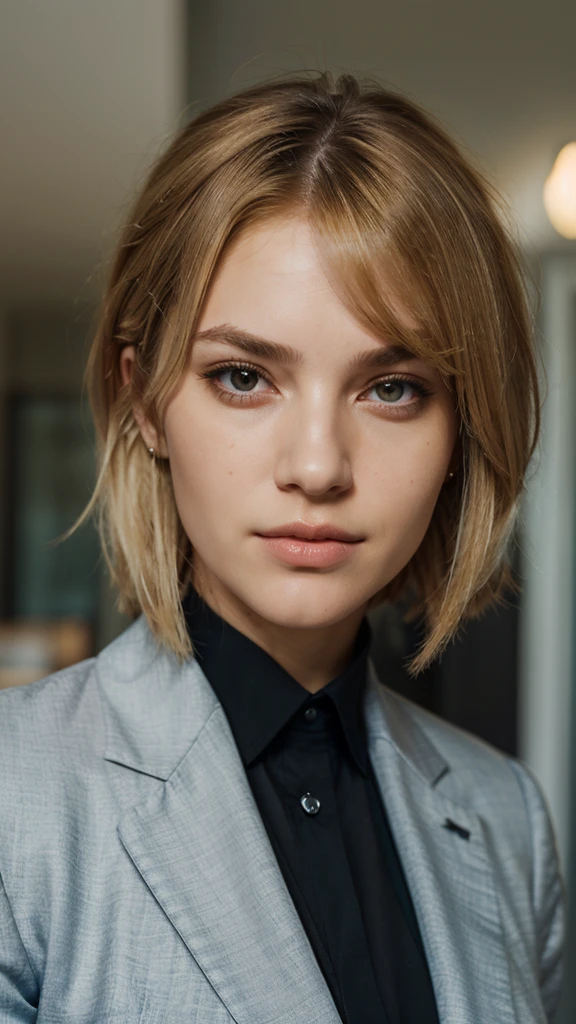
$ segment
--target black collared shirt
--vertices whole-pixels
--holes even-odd
[[[362,708],[371,635],[368,619],[363,619],[348,668],[313,696],[260,647],[221,618],[190,588],[183,603],[189,632],[198,662],[224,709],[258,807],[287,886],[344,1024],[439,1024],[435,1000],[415,913],[368,754]]]

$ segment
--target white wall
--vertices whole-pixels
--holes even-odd
[[[3,0],[0,23],[0,138],[3,144],[0,165],[0,304],[13,306],[28,300],[83,300],[97,294],[99,265],[109,249],[118,220],[130,198],[134,185],[176,123],[182,107],[184,92],[183,74],[184,42],[181,0]]]

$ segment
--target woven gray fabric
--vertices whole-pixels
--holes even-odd
[[[33,684],[0,693],[0,1023],[58,1024],[338,1024],[339,1018],[270,846],[224,712],[197,663],[182,664],[155,643],[143,616],[98,656]],[[371,758],[415,904],[442,1024],[541,1024],[553,1020],[560,989],[564,899],[550,819],[538,785],[524,766],[392,693],[379,682],[371,662],[364,710]]]

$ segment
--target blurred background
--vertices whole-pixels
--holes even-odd
[[[0,82],[2,87],[0,185],[0,686],[20,685],[95,653],[128,624],[115,610],[93,527],[87,525],[60,547],[52,543],[84,507],[94,479],[93,434],[82,378],[95,311],[118,227],[143,176],[175,128],[221,97],[271,75],[308,68],[368,74],[405,93],[436,115],[508,201],[536,282],[534,293],[547,386],[542,443],[532,468],[514,555],[520,592],[470,626],[435,666],[413,683],[403,665],[419,638],[417,627],[405,627],[392,609],[374,611],[374,657],[382,680],[440,714],[525,760],[543,784],[554,818],[574,919],[576,910],[576,682],[576,159],[568,144],[576,142],[576,6],[572,0],[539,3],[487,0],[480,6],[445,0],[426,5],[369,0],[274,3],[252,0],[3,0],[0,12]],[[561,1024],[576,1021],[576,972],[567,972]],[[572,937],[567,958],[576,967],[576,948]]]

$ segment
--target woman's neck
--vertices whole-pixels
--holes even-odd
[[[346,669],[351,659],[355,642],[365,611],[364,607],[359,608],[344,620],[325,626],[310,628],[299,627],[293,628],[268,621],[246,605],[226,588],[205,581],[201,583],[196,575],[193,587],[205,603],[224,620],[263,649],[308,692],[316,693]]]

